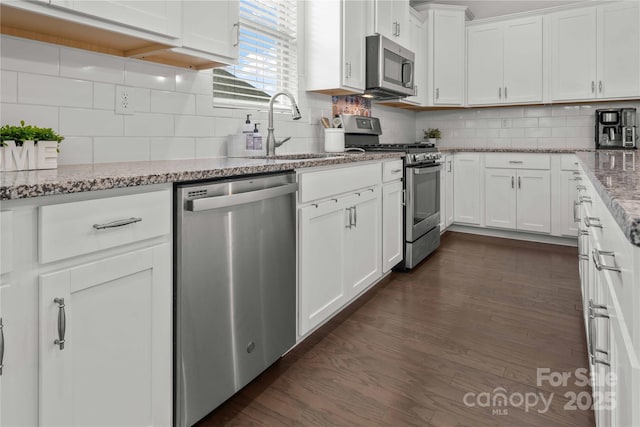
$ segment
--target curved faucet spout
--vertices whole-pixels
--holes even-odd
[[[268,133],[266,142],[267,156],[275,156],[275,148],[280,146],[290,138],[286,138],[281,141],[276,141],[274,133],[273,105],[276,98],[282,95],[287,96],[291,103],[291,112],[293,120],[298,120],[302,117],[300,113],[299,109],[293,96],[290,92],[284,90],[275,94],[270,98],[268,110]]]

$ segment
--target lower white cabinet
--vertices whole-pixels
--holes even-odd
[[[454,157],[454,171],[453,175],[454,181],[454,221],[460,223],[477,225],[481,225],[481,196],[484,185],[481,170],[480,154],[476,153],[457,153]]]
[[[454,192],[453,161],[454,155],[445,155],[442,159],[443,168],[441,172],[440,189],[440,229],[441,233],[453,223],[454,219]]]
[[[382,271],[386,272],[403,260],[403,246],[404,242],[403,233],[403,198],[404,196],[402,180],[383,184],[382,197],[382,226],[383,230],[382,241],[382,253],[383,257],[382,264]]]
[[[485,218],[487,226],[544,233],[549,233],[551,229],[550,190],[550,171],[530,170],[495,169],[487,169],[485,179]]]
[[[578,213],[576,207],[576,203],[579,197],[576,185],[580,183],[582,178],[573,173],[575,171],[561,171],[560,174],[560,192],[561,196],[560,201],[561,202],[560,211],[561,216],[560,221],[560,234],[567,236],[578,236],[578,228],[577,217]]]
[[[304,335],[329,317],[350,300],[378,279],[382,273],[380,250],[381,224],[380,187],[376,186],[370,188],[303,207],[299,209],[299,291],[300,335]]]
[[[74,426],[105,425],[170,425],[172,418],[172,389],[171,384],[172,358],[172,318],[171,249],[169,243],[40,276],[40,424]]]

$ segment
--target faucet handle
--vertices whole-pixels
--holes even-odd
[[[291,137],[287,137],[279,141],[278,145],[281,145],[285,143],[286,142],[291,139]]]

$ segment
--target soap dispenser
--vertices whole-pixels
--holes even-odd
[[[256,150],[262,150],[262,136],[258,128],[259,123],[255,123],[255,126],[253,132],[253,149]]]
[[[253,139],[254,137],[253,132],[253,128],[251,124],[250,119],[251,114],[247,114],[246,116],[246,120],[243,126],[242,134],[243,134],[245,145],[245,149],[250,150],[254,149],[253,148]]]

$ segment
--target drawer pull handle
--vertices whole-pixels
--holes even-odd
[[[593,260],[596,268],[600,271],[605,270],[614,271],[620,273],[622,272],[621,268],[615,264],[615,253],[608,251],[602,251],[595,248],[592,253]],[[609,256],[613,258],[614,262],[614,266],[604,264],[602,261],[602,256]]]
[[[509,161],[510,164],[521,164],[525,162],[522,161]]]
[[[2,319],[0,316],[0,377],[2,374],[4,355],[4,349],[5,345],[4,340],[4,335],[3,328],[4,328]]]
[[[582,185],[577,185],[576,188],[579,192],[584,191],[586,191],[586,186]]]
[[[586,226],[589,227],[596,227],[602,229],[603,227],[601,223],[599,218],[595,217],[586,217],[584,220]]]
[[[66,329],[66,324],[65,303],[64,298],[54,298],[54,303],[58,304],[58,339],[54,340],[54,344],[59,346],[60,350],[64,350],[65,339]]]
[[[575,221],[576,223],[580,222],[580,219],[578,211],[580,204],[580,202],[576,201],[574,201],[573,210],[574,223]],[[513,186],[513,181],[512,183],[512,188]]]
[[[393,174],[399,173],[403,170],[401,169],[395,169],[391,171]]]
[[[119,220],[103,224],[94,224],[93,227],[94,229],[98,230],[121,227],[143,221],[141,217],[132,217],[131,218]]]
[[[592,201],[591,197],[587,196],[580,196],[579,199],[580,203],[587,202],[591,204],[592,202]]]

